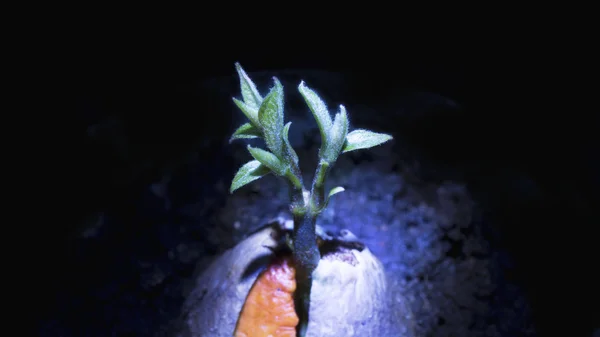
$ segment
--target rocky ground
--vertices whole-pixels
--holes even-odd
[[[493,245],[494,235],[479,201],[474,198],[458,174],[428,164],[428,158],[406,140],[385,117],[385,110],[401,109],[405,115],[417,114],[435,103],[451,110],[460,108],[454,103],[440,96],[424,93],[397,94],[388,92],[386,98],[371,104],[352,97],[347,104],[352,126],[394,132],[395,139],[392,143],[367,152],[350,153],[339,158],[328,180],[330,186],[343,186],[347,191],[337,195],[319,220],[320,225],[332,230],[347,228],[360,237],[386,267],[391,297],[397,299],[398,307],[390,309],[406,312],[413,324],[406,329],[409,336],[535,336],[529,305],[520,286],[510,278],[512,265],[507,253]],[[189,288],[188,281],[218,254],[241,240],[250,232],[276,217],[287,217],[287,192],[280,180],[269,176],[230,195],[228,191],[230,181],[238,167],[250,158],[242,143],[227,144],[227,134],[220,138],[205,139],[161,169],[160,173],[133,187],[119,208],[101,209],[93,214],[65,250],[68,273],[55,283],[77,280],[71,287],[58,286],[40,336],[166,336]],[[306,181],[311,181],[320,136],[292,89],[299,78],[295,73],[279,74],[290,97],[286,112],[292,122],[291,141],[299,154]],[[334,106],[352,96],[344,78],[340,75],[304,72],[303,77],[307,83],[325,91],[324,98]],[[197,90],[205,90],[232,116],[231,131],[242,122],[241,115],[231,107],[229,97],[236,94],[235,82],[227,77],[205,82]],[[266,86],[266,76],[256,73],[256,81]]]

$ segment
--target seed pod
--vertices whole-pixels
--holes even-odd
[[[219,257],[197,278],[194,288],[185,302],[182,313],[179,332],[175,337],[200,337],[205,336],[232,337],[237,328],[248,327],[247,323],[289,327],[294,317],[288,310],[292,284],[288,284],[279,308],[272,308],[271,313],[284,313],[289,320],[278,321],[271,316],[257,318],[256,311],[263,304],[257,305],[257,296],[276,295],[276,282],[285,282],[291,274],[293,265],[281,261],[287,261],[274,247],[281,246],[284,224],[265,228],[252,235]],[[386,280],[382,264],[350,231],[343,231],[339,237],[320,237],[321,260],[313,275],[313,280],[307,337],[370,336],[402,336],[399,332],[405,328],[398,318],[399,313],[388,312],[389,297],[386,292]],[[265,280],[266,276],[280,272],[280,280]],[[295,336],[295,334],[273,334],[273,336]],[[270,305],[276,306],[272,300]]]

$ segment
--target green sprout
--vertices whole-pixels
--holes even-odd
[[[320,97],[302,81],[299,85],[298,89],[312,113],[318,125],[322,140],[319,152],[319,161],[310,190],[305,189],[299,165],[299,159],[288,138],[291,121],[284,125],[284,98],[283,87],[277,78],[273,77],[274,85],[267,95],[263,98],[250,78],[237,62],[235,66],[240,79],[240,84],[243,101],[233,98],[234,102],[247,118],[248,122],[240,126],[233,134],[230,140],[260,138],[264,139],[267,150],[248,145],[248,150],[254,159],[243,165],[236,174],[230,188],[230,193],[268,174],[272,173],[287,180],[290,188],[290,210],[293,216],[294,227],[290,245],[296,267],[297,288],[295,296],[297,313],[299,317],[299,336],[305,336],[308,321],[309,303],[313,272],[317,267],[321,257],[317,244],[316,223],[317,217],[327,207],[330,197],[344,191],[344,187],[335,187],[325,194],[325,183],[328,173],[341,153],[370,148],[385,143],[393,138],[389,135],[360,129],[349,132],[349,123],[346,108],[342,104],[333,119],[326,105]]]

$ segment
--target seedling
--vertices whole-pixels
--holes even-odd
[[[325,183],[328,173],[341,153],[370,148],[384,143],[392,139],[390,135],[359,129],[349,132],[349,123],[346,108],[342,104],[333,119],[326,105],[320,97],[302,81],[299,85],[298,89],[315,118],[321,134],[321,145],[318,155],[319,160],[310,190],[305,188],[299,166],[299,159],[288,138],[291,122],[284,123],[284,98],[283,87],[277,78],[273,77],[274,85],[267,95],[263,98],[250,78],[237,62],[235,65],[240,81],[242,100],[233,98],[234,102],[247,118],[248,122],[242,125],[233,133],[231,140],[260,138],[264,139],[267,150],[248,145],[248,150],[254,159],[243,165],[236,174],[230,188],[230,193],[270,173],[283,178],[290,186],[290,211],[293,216],[294,225],[293,234],[289,241],[296,268],[297,289],[295,295],[296,308],[299,319],[299,335],[304,336],[307,326],[312,275],[321,258],[317,243],[316,222],[318,216],[326,208],[331,197],[336,194],[344,191],[343,187],[335,187],[325,194]]]

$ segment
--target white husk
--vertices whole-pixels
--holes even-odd
[[[387,305],[385,276],[382,264],[366,247],[361,252],[352,248],[351,252],[358,262],[355,266],[343,261],[332,259],[322,259],[313,275],[314,279],[311,297],[311,309],[307,337],[372,336],[396,336],[391,332],[390,316],[386,309]],[[252,285],[265,266],[265,262],[246,277],[242,277],[252,262],[273,254],[266,246],[275,246],[276,243],[272,236],[276,230],[270,227],[255,233],[216,259],[198,278],[183,307],[180,331],[174,336],[181,337],[232,337],[239,314]]]
[[[379,336],[382,328],[381,324],[386,320],[382,317],[385,313],[385,293],[386,285],[383,267],[379,260],[366,248],[361,252],[355,250],[351,251],[359,263],[355,266],[343,261],[322,259],[313,275],[314,279],[311,295],[310,319],[307,333],[307,337],[359,336]]]

